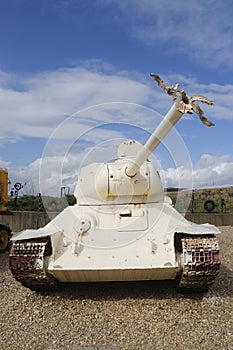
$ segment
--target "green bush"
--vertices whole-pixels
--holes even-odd
[[[50,210],[53,211],[59,211],[64,207],[68,205],[72,205],[76,204],[76,198],[72,195],[66,195],[66,197],[62,198],[53,197],[47,196],[42,196],[25,195],[15,198],[10,198],[10,201],[7,203],[6,207],[7,205],[8,210],[13,211],[11,210],[24,211],[45,211],[45,207]]]

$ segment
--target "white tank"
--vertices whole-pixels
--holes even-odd
[[[171,129],[185,113],[197,112],[203,123],[209,126],[214,124],[205,118],[199,106],[194,103],[196,100],[210,104],[214,103],[201,96],[188,97],[183,90],[178,90],[178,84],[168,88],[157,75],[151,74],[161,87],[176,100],[171,108],[144,146],[134,140],[127,140],[120,144],[116,161],[109,163],[94,163],[82,168],[75,191],[76,205],[68,207],[44,227],[37,230],[24,230],[12,239],[13,243],[10,254],[10,266],[13,276],[24,285],[32,289],[53,288],[60,282],[85,282],[147,280],[176,280],[178,289],[188,291],[207,291],[214,281],[220,267],[219,247],[216,237],[220,230],[209,224],[199,225],[189,222],[176,210],[165,196],[159,173],[148,159],[149,156]]]

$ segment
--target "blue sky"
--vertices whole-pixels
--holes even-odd
[[[233,20],[233,2],[229,0],[222,2],[215,0],[164,1],[150,0],[10,0],[0,2],[0,166],[8,168],[12,181],[29,182],[24,191],[31,192],[43,191],[55,195],[63,184],[73,188],[77,179],[80,163],[96,160],[97,153],[102,161],[102,154],[110,160],[116,152],[118,143],[127,138],[135,138],[143,142],[172,104],[170,97],[165,94],[149,76],[152,71],[159,74],[168,85],[179,82],[189,95],[199,94],[215,100],[215,107],[202,106],[207,117],[215,123],[214,127],[208,128],[199,121],[196,115],[186,116],[177,124],[176,130],[167,141],[156,150],[156,155],[166,186],[190,186],[190,166],[192,170],[192,187],[200,187],[233,185],[233,143],[231,134],[233,129]],[[43,189],[38,187],[39,173]],[[41,167],[41,158],[47,166]]]

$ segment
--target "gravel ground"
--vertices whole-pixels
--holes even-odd
[[[233,260],[232,256],[233,248],[233,227],[221,227],[222,234],[218,237],[222,254],[222,264],[220,272],[214,284],[207,294],[195,295],[186,295],[176,293],[173,282],[141,282],[78,284],[63,284],[61,290],[56,292],[37,293],[29,290],[13,279],[8,267],[8,253],[0,255],[0,298],[1,302],[0,311],[0,349],[12,350],[16,349],[57,350],[90,350],[99,349],[103,350],[140,349],[144,350],[153,349],[171,350],[196,349],[220,349],[224,350],[233,349]]]

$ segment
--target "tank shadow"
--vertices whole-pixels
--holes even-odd
[[[44,291],[39,293],[54,294],[59,295],[60,297],[72,299],[89,299],[98,301],[105,300],[109,300],[136,299],[169,298],[173,298],[176,293],[175,288],[175,283],[172,281],[134,281],[120,282],[103,282],[65,283],[59,284],[59,290],[55,291]]]

